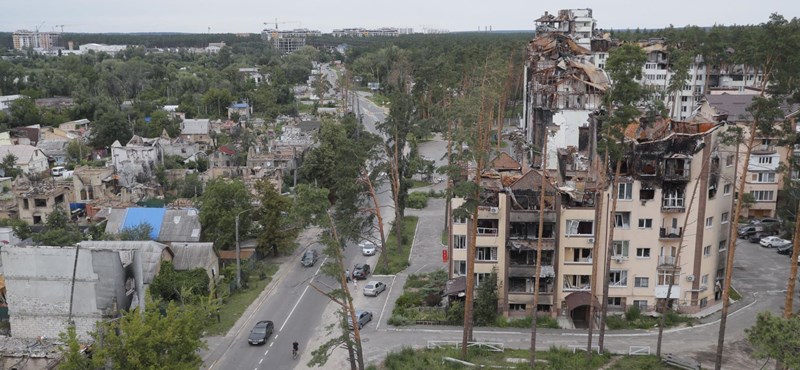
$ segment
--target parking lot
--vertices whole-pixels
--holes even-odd
[[[789,256],[778,254],[775,248],[769,248],[763,247],[757,243],[752,243],[743,239],[738,239],[734,267],[734,288],[742,292],[760,292],[785,290],[787,283],[792,260]]]
[[[391,316],[391,307],[387,307],[386,303],[390,292],[393,288],[394,276],[373,276],[372,273],[366,279],[357,281],[357,290],[352,282],[350,285],[350,291],[353,297],[354,308],[357,310],[365,310],[373,313],[373,320],[362,329],[365,333],[372,332],[376,330],[381,319],[385,322]],[[376,296],[363,296],[363,290],[369,281],[379,281],[386,284],[386,290]],[[369,264],[373,271],[378,261],[378,256],[363,256],[359,255],[354,260],[354,264],[363,263]],[[354,266],[349,266],[351,273]],[[383,312],[387,310],[390,312]]]

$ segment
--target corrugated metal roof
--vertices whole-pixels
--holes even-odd
[[[171,252],[168,246],[154,241],[84,241],[80,243],[82,249],[111,250],[116,250],[121,252],[126,251],[140,251],[142,264],[143,280],[143,284],[150,284],[159,271],[160,265],[162,258],[162,252],[166,249]]]
[[[158,236],[156,239],[162,242],[198,242],[200,239],[200,233],[201,227],[199,219],[199,212],[193,208],[187,208],[185,209],[166,209],[163,218]]]
[[[161,229],[166,209],[162,208],[128,208],[127,214],[121,228],[132,228],[144,223],[151,225],[153,229],[150,235],[153,240],[158,239]]]
[[[127,212],[128,208],[115,208],[109,210],[106,225],[105,232],[109,234],[114,234],[119,233],[123,226]]]
[[[173,265],[176,270],[186,270],[196,268],[206,268],[210,265],[214,265],[218,260],[216,253],[213,248],[213,243],[172,243],[170,247],[174,254]]]

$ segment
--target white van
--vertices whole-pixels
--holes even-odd
[[[58,177],[62,176],[65,171],[66,171],[65,167],[61,166],[56,166],[51,169],[51,175],[54,177]]]

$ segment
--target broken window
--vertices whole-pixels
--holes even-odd
[[[630,217],[631,213],[629,212],[616,212],[615,215],[615,228],[628,229],[630,228]]]
[[[640,194],[639,196],[640,200],[650,200],[654,199],[655,194],[655,190],[651,187],[646,186],[642,186],[640,190]]]
[[[643,160],[642,166],[641,169],[641,175],[644,176],[655,176],[656,174],[656,161],[654,160]]]
[[[45,199],[34,199],[34,206],[37,207],[47,207],[47,200]]]
[[[582,236],[593,236],[593,220],[567,220],[567,235]]]
[[[29,203],[28,199],[23,199],[23,209],[29,209]]]
[[[609,273],[609,285],[613,287],[627,287],[627,270],[611,270]]]

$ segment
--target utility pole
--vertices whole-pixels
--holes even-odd
[[[248,209],[240,212],[236,214],[235,219],[235,228],[236,250],[236,284],[237,288],[241,288],[241,276],[240,255],[240,251],[239,228],[239,218],[241,214],[251,211],[252,210]]]

